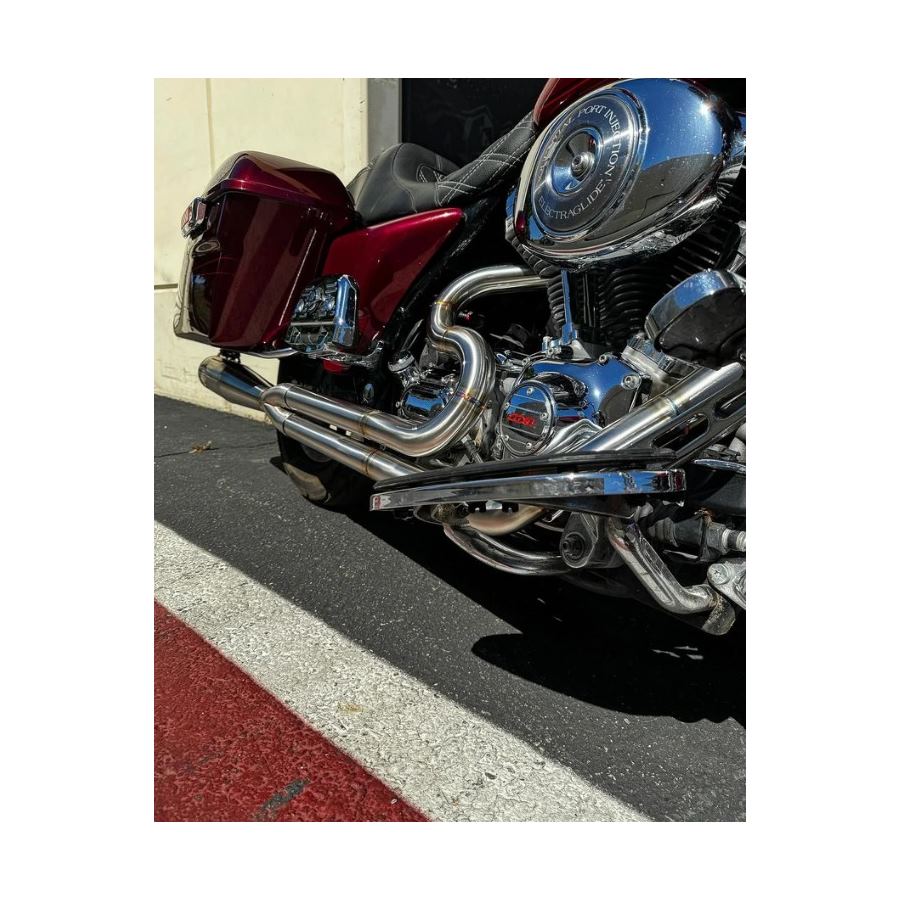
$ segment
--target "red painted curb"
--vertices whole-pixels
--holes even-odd
[[[424,821],[426,817],[291,712],[197,634],[157,603],[155,612],[155,821]]]

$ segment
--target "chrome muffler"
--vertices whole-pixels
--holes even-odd
[[[214,356],[206,359],[199,365],[198,376],[202,384],[214,393],[233,404],[256,410],[262,410],[262,394],[273,386],[269,382],[236,360],[219,356]]]

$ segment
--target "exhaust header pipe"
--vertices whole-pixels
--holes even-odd
[[[454,354],[460,359],[460,375],[456,388],[443,409],[426,422],[415,422],[363,406],[326,396],[289,384],[272,385],[238,362],[213,356],[200,365],[199,378],[204,385],[229,401],[253,409],[262,409],[279,430],[303,443],[323,440],[321,433],[314,434],[296,415],[290,423],[272,411],[286,410],[399,452],[407,457],[431,456],[456,443],[472,428],[483,409],[494,383],[495,371],[493,356],[483,337],[474,330],[455,324],[455,316],[461,305],[485,294],[546,288],[546,282],[525,266],[505,265],[484,268],[463,275],[448,286],[432,306],[428,328],[429,336],[437,349]],[[376,466],[372,459],[367,463],[351,454],[346,465]],[[401,472],[396,464],[388,477],[418,471],[414,466]]]
[[[469,273],[450,284],[433,304],[427,333],[438,350],[455,354],[461,361],[459,381],[445,408],[425,422],[415,422],[363,406],[321,395],[290,384],[280,384],[266,391],[263,402],[341,429],[410,457],[431,456],[456,443],[472,428],[482,411],[494,382],[495,370],[493,356],[483,337],[474,330],[454,324],[455,315],[461,305],[485,294],[545,288],[547,283],[524,266],[506,265],[483,268]]]

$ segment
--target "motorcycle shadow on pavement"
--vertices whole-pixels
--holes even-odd
[[[487,635],[477,640],[471,650],[477,657],[512,674],[582,702],[634,715],[669,716],[685,722],[734,720],[743,726],[746,722],[745,628],[743,616],[726,636],[712,637],[634,600],[596,595],[559,579],[512,576],[482,565],[448,542],[438,527],[404,522],[385,514],[365,514],[351,516],[357,523],[513,627],[520,633]]]

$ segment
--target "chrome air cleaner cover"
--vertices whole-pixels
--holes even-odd
[[[688,236],[709,218],[730,190],[743,162],[745,150],[744,118],[733,113],[720,99],[692,83],[674,79],[638,79],[621,81],[586,96],[562,112],[544,131],[525,161],[518,185],[508,205],[507,234],[540,259],[575,268],[632,255],[664,252]]]

